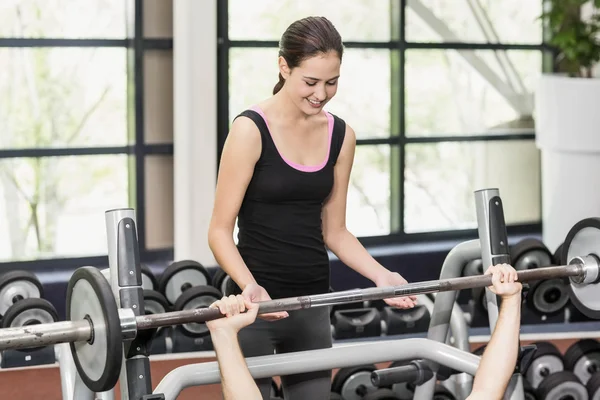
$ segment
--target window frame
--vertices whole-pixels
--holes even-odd
[[[415,49],[462,50],[528,50],[541,52],[542,68],[544,72],[553,71],[555,54],[552,48],[545,43],[546,29],[542,31],[543,42],[539,44],[446,42],[412,42],[406,40],[406,14],[407,0],[389,0],[391,8],[390,18],[392,37],[390,41],[369,42],[344,41],[345,48],[371,49],[387,49],[397,55],[398,70],[396,76],[393,68],[391,76],[393,87],[394,79],[398,79],[398,90],[390,108],[398,114],[391,122],[391,136],[387,138],[375,138],[357,139],[356,146],[363,146],[385,144],[399,148],[399,167],[397,171],[390,169],[392,198],[390,200],[390,220],[392,232],[388,235],[358,237],[364,245],[375,245],[468,239],[478,236],[477,229],[434,231],[418,233],[406,233],[404,223],[405,198],[404,193],[405,150],[407,144],[421,143],[464,142],[519,140],[531,141],[535,140],[535,132],[497,134],[476,136],[472,134],[466,135],[407,137],[405,122],[405,92],[404,88],[406,59],[406,51]],[[278,48],[278,42],[271,40],[230,40],[228,35],[229,1],[217,1],[217,25],[218,45],[217,68],[218,72],[217,83],[218,92],[217,107],[218,122],[217,139],[217,164],[220,159],[223,147],[229,128],[229,49],[234,48]],[[508,235],[541,235],[542,224],[541,220],[531,223],[507,224]],[[394,62],[389,62],[392,69]]]
[[[123,48],[129,51],[127,67],[129,76],[128,80],[133,79],[133,93],[129,93],[128,106],[132,106],[133,114],[129,134],[134,140],[133,145],[121,146],[110,146],[0,149],[0,160],[10,158],[35,158],[59,156],[122,155],[132,156],[135,167],[134,182],[130,182],[130,191],[133,195],[138,237],[140,260],[146,263],[173,258],[173,248],[157,249],[148,249],[146,243],[145,158],[150,155],[173,155],[173,144],[145,144],[144,107],[144,56],[146,51],[173,51],[173,38],[144,38],[143,14],[143,0],[132,0],[131,8],[132,15],[127,17],[127,37],[122,39],[72,38],[40,38],[0,37],[0,48],[35,48],[48,47],[65,48],[69,47],[86,48]],[[107,266],[107,255],[83,257],[61,257],[0,262],[0,271],[11,269],[41,270],[50,268],[59,269],[79,267],[83,265]]]

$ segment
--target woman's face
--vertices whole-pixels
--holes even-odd
[[[290,70],[287,65],[284,59],[280,57],[280,71],[286,81],[283,88],[293,101],[305,114],[310,115],[318,114],[323,108],[326,103],[334,97],[337,91],[341,62],[337,52],[333,51],[327,53],[318,55],[307,59],[301,62],[299,66]]]

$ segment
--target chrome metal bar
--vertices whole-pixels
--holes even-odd
[[[453,291],[470,288],[491,286],[492,282],[492,275],[481,275],[411,283],[402,286],[369,288],[297,297],[272,300],[259,303],[259,314],[283,311],[288,311],[315,307],[383,299],[388,298],[448,291]],[[223,317],[217,309],[203,308],[202,309],[186,310],[140,316],[136,317],[138,330],[151,329],[171,325],[178,325],[193,322],[202,322]],[[518,272],[519,281],[541,280],[561,277],[579,276],[584,274],[584,267],[578,263],[573,265],[547,267],[528,270]]]
[[[0,329],[0,350],[11,349],[33,348],[62,343],[85,341],[91,340],[92,334],[92,328],[90,324],[87,320],[81,320],[79,321],[65,321],[46,324],[31,325],[22,327],[8,328]]]

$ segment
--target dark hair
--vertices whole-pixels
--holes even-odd
[[[285,59],[290,69],[297,67],[304,60],[311,57],[331,51],[336,51],[341,61],[343,53],[343,47],[342,40],[340,35],[332,23],[326,17],[306,17],[292,23],[282,35],[279,45],[279,55]],[[279,72],[279,81],[275,86],[273,90],[273,95],[280,91],[286,81]]]

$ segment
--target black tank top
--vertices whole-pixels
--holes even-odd
[[[255,107],[240,114],[251,119],[257,126],[261,134],[262,149],[241,205],[238,217],[238,250],[259,285],[263,286],[273,299],[328,292],[329,288],[329,260],[322,233],[322,207],[332,189],[334,180],[334,168],[344,140],[346,126],[344,121],[333,114],[327,113],[329,124],[329,150],[326,158],[319,166],[307,167],[294,164],[284,159],[276,147],[269,130],[266,118],[260,109]],[[239,287],[234,287],[234,293],[240,293]]]

